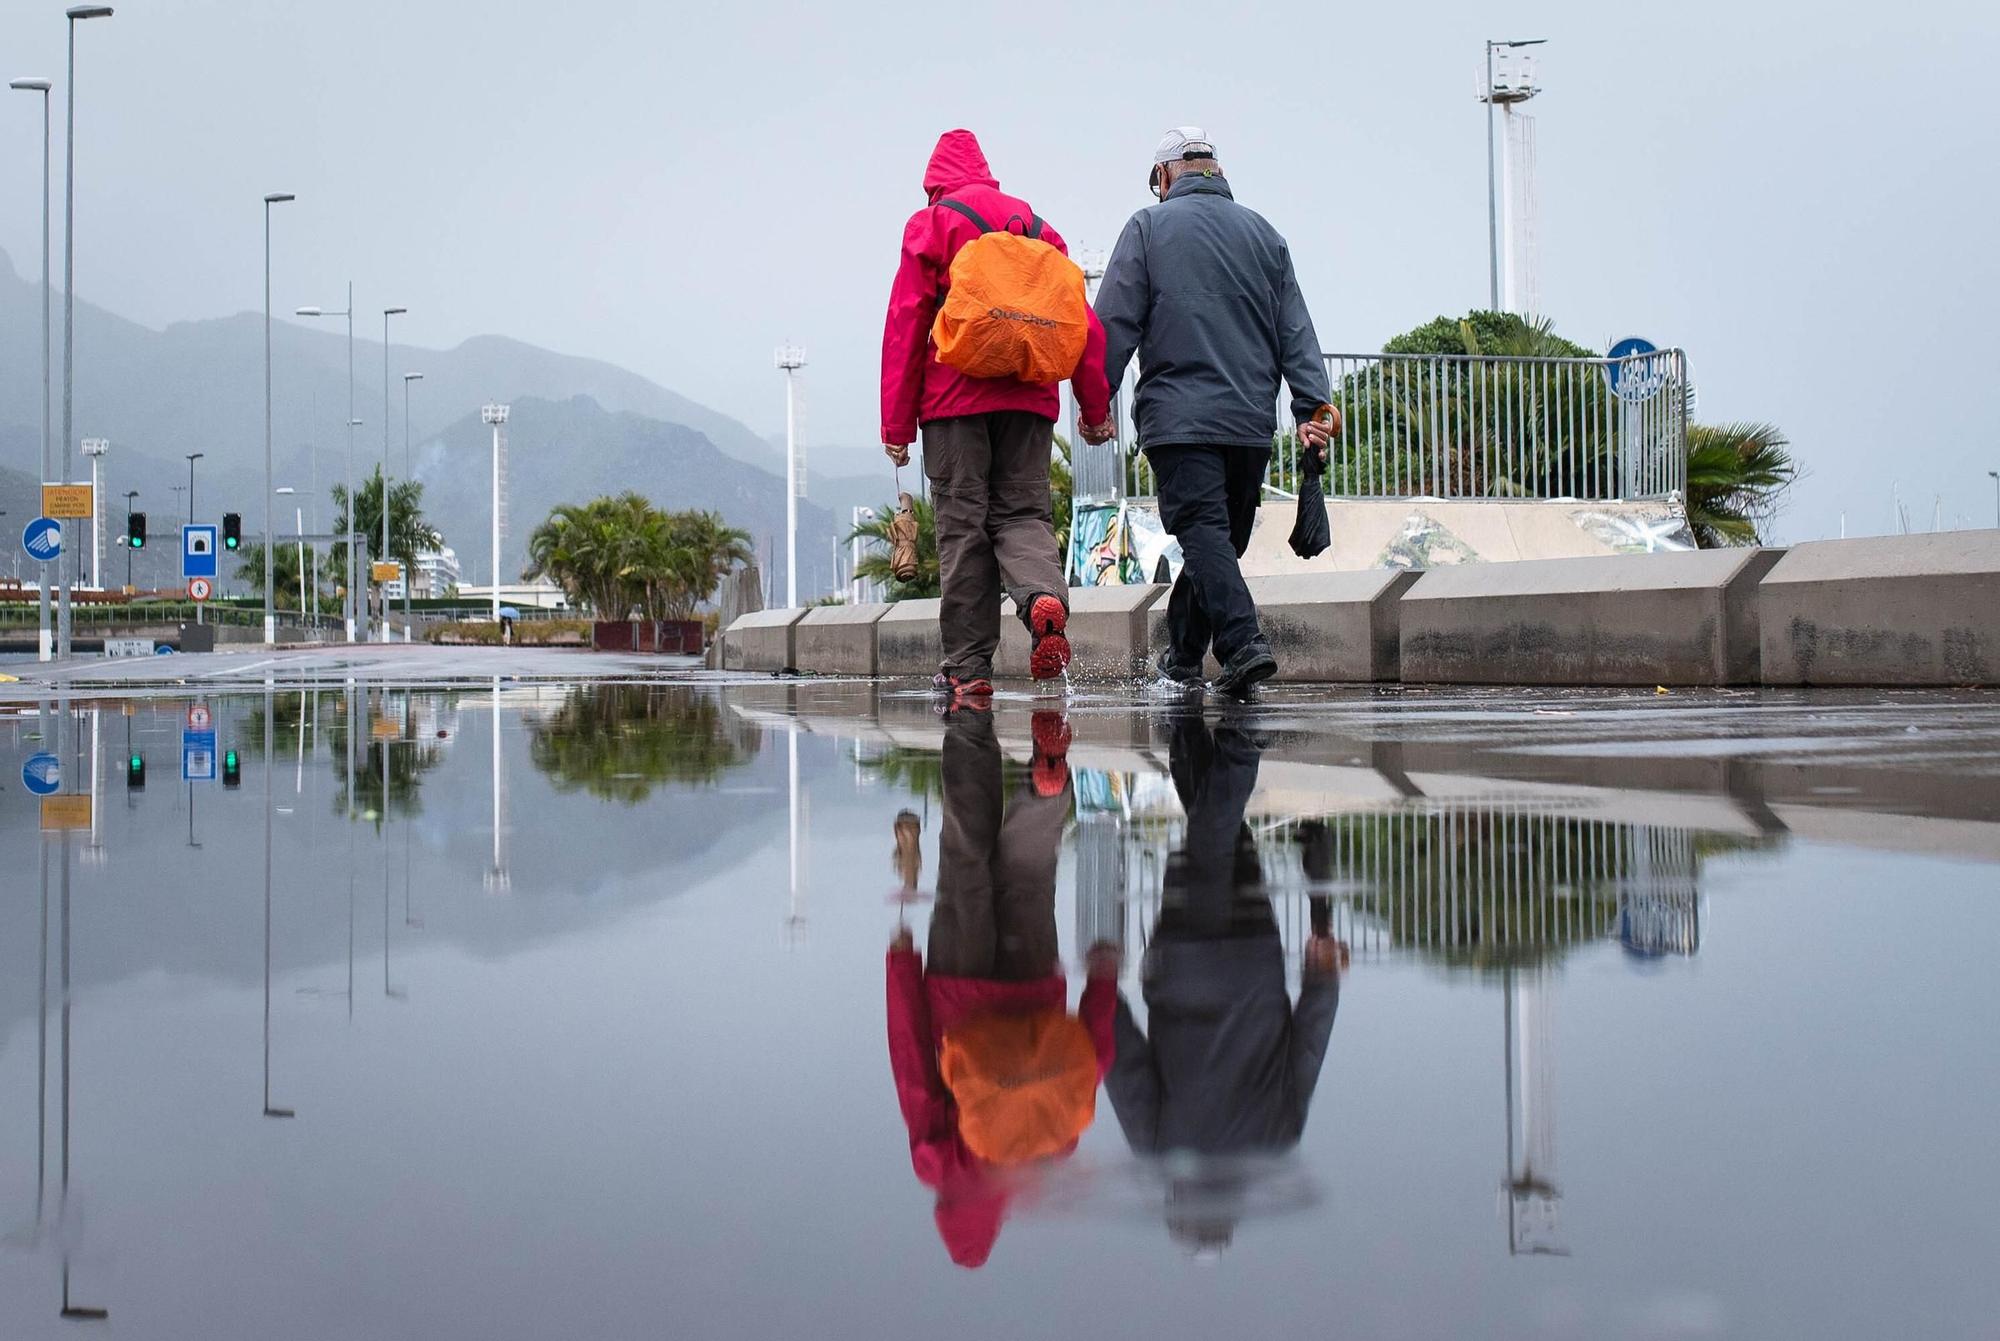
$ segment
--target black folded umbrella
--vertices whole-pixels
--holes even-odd
[[[1326,455],[1320,450],[1308,448],[1304,453],[1297,503],[1296,520],[1289,539],[1291,550],[1302,558],[1310,560],[1327,550],[1331,544],[1330,522],[1323,492],[1322,477],[1326,467]]]

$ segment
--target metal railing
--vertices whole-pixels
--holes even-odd
[[[1471,355],[1334,354],[1326,357],[1334,404],[1341,410],[1345,427],[1334,446],[1326,492],[1344,498],[1656,500],[1685,490],[1687,421],[1691,397],[1684,351],[1671,349],[1621,358],[1554,358]],[[1117,444],[1080,449],[1076,469],[1078,499],[1148,498],[1157,492],[1150,464],[1125,432]],[[1299,445],[1289,430],[1276,435],[1265,488],[1280,497],[1296,496],[1301,475]],[[1288,405],[1279,405],[1277,423],[1288,420]]]

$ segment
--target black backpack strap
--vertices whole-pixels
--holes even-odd
[[[938,202],[939,207],[950,209],[971,221],[983,234],[995,231],[981,216],[970,207],[962,202],[952,199],[943,199]]]

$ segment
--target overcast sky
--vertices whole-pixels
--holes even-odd
[[[1365,351],[1420,320],[1482,304],[1486,290],[1484,114],[1472,96],[1483,37],[1546,36],[1538,112],[1543,306],[1564,334],[1593,347],[1630,333],[1689,350],[1705,419],[1768,418],[1787,430],[1810,473],[1780,528],[1787,539],[1891,530],[1894,484],[1924,529],[1940,495],[1947,524],[1993,525],[2000,431],[1992,390],[2000,136],[1991,90],[2000,8],[1986,0],[1802,7],[1790,2],[1353,6],[1154,3],[1115,20],[1047,6],[718,4],[509,0],[123,0],[115,17],[79,26],[78,293],[151,326],[261,306],[261,193],[296,191],[276,225],[277,309],[338,301],[350,276],[363,311],[408,305],[397,338],[444,346],[489,331],[618,362],[769,432],[783,423],[772,346],[789,335],[809,350],[804,427],[818,470],[871,468],[881,316],[899,236],[936,134],[959,124],[979,132],[1004,187],[1028,196],[1078,246],[1108,247],[1143,192],[1151,144],[1167,125],[1196,121],[1212,131],[1238,195],[1287,232],[1326,348]],[[11,92],[0,126],[0,241],[24,274],[38,265],[38,119],[32,96]],[[0,59],[12,75],[62,75],[64,19],[57,0],[9,0],[0,13]]]

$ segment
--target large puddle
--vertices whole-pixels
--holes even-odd
[[[1995,705],[1979,700],[1700,699],[1673,711],[1604,696],[1276,700],[1254,713],[1082,699],[1063,718],[1023,699],[952,717],[870,686],[508,685],[435,691],[354,687],[203,698],[74,699],[0,720],[0,1334],[167,1337],[1990,1337],[1999,1318],[2000,804]]]

